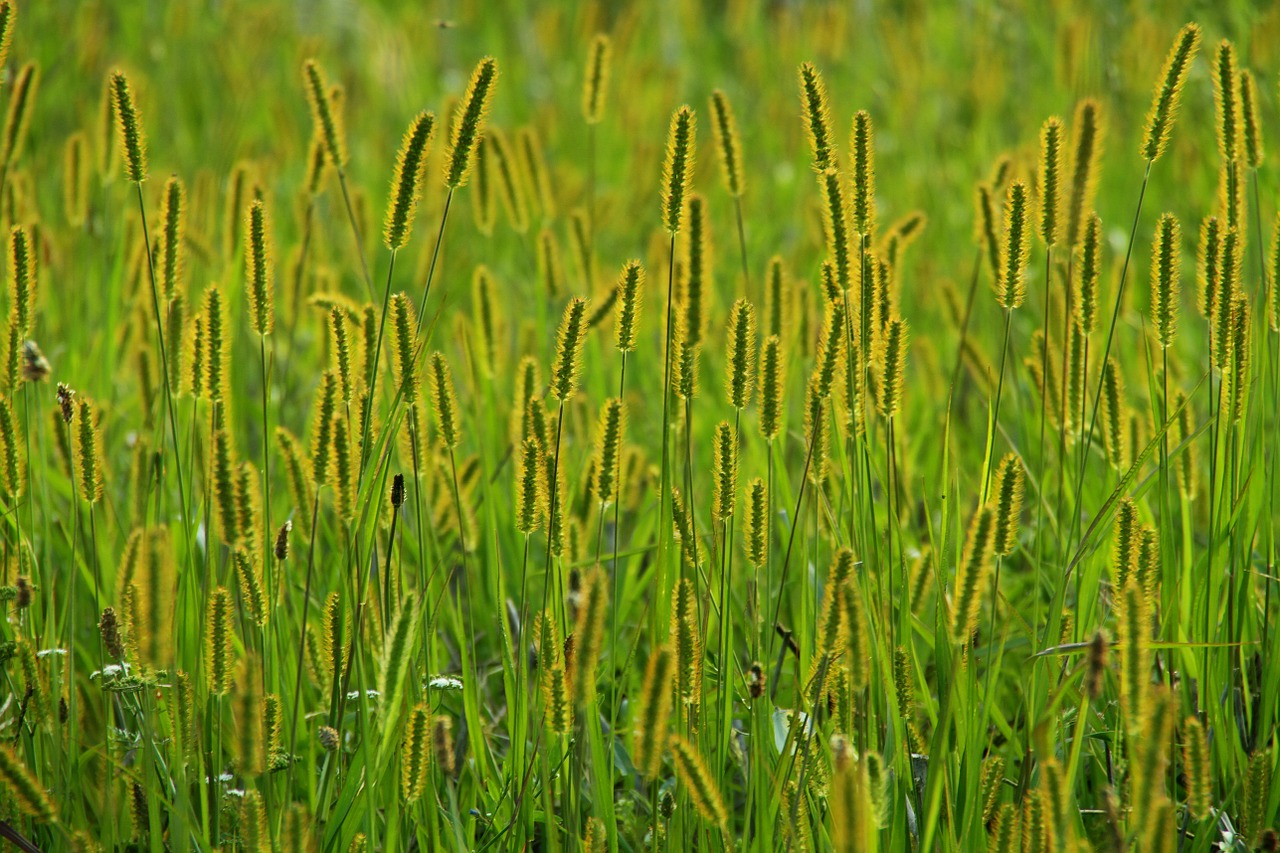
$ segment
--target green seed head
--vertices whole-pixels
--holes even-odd
[[[270,228],[264,204],[260,199],[254,199],[249,206],[246,221],[246,235],[245,258],[247,292],[253,330],[257,335],[264,336],[270,334],[274,325],[273,289],[274,283],[274,272]]]
[[[735,118],[726,94],[717,88],[712,94],[710,104],[714,120],[713,125],[725,186],[730,195],[736,198],[743,194],[742,156],[739,136]]]
[[[604,33],[599,33],[593,39],[588,56],[582,99],[582,111],[584,119],[588,125],[598,124],[602,119],[606,100],[612,50],[610,37]]]
[[[1022,181],[1015,181],[1009,188],[1006,199],[1005,211],[1004,240],[1001,255],[1001,273],[999,283],[998,302],[1003,309],[1012,310],[1020,306],[1025,296],[1025,285],[1023,278],[1029,255],[1028,188]]]
[[[663,226],[673,236],[681,230],[685,201],[693,171],[696,145],[696,123],[694,111],[686,105],[678,108],[673,115],[670,122],[662,180],[662,200]]]
[[[587,304],[585,299],[575,296],[565,308],[557,336],[557,351],[550,392],[554,398],[562,402],[572,398],[576,391],[580,367],[581,351],[585,336],[586,327],[585,316]]]
[[[453,120],[449,152],[445,172],[445,184],[450,189],[455,189],[465,184],[470,170],[477,141],[484,133],[484,127],[498,74],[497,61],[491,57],[485,57],[478,63],[471,76],[467,90],[459,104]]]
[[[1172,345],[1177,328],[1180,291],[1181,233],[1178,221],[1173,215],[1165,213],[1161,216],[1157,227],[1153,246],[1151,266],[1151,316],[1156,335],[1161,347],[1167,349]]]
[[[144,135],[141,126],[141,120],[127,79],[122,71],[117,70],[111,73],[110,81],[114,108],[120,136],[120,145],[124,158],[127,177],[132,182],[141,184],[147,177],[147,165]]]
[[[1181,92],[1189,67],[1198,47],[1200,36],[1200,27],[1192,22],[1182,28],[1168,56],[1146,120],[1146,130],[1140,152],[1141,158],[1151,163],[1159,158],[1166,148],[1171,131],[1177,115]]]
[[[820,173],[825,171],[833,165],[831,121],[826,89],[821,74],[811,62],[803,62],[799,68],[800,92],[805,126],[812,150],[814,170]]]
[[[726,391],[729,403],[734,408],[740,410],[746,407],[750,400],[755,369],[756,343],[756,329],[754,308],[746,299],[740,298],[735,302],[730,314],[726,360]]]
[[[1040,179],[1041,202],[1040,235],[1046,246],[1052,246],[1058,241],[1060,228],[1060,197],[1062,189],[1062,164],[1064,144],[1064,129],[1061,119],[1055,116],[1046,121],[1041,132]]]
[[[397,158],[390,197],[384,224],[384,243],[393,253],[404,246],[410,234],[420,195],[425,162],[434,130],[435,118],[433,113],[424,111],[415,116],[404,136]]]

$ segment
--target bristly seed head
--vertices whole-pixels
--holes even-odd
[[[696,144],[696,121],[694,111],[685,104],[676,110],[670,121],[662,183],[663,226],[672,236],[681,230],[685,201],[694,167]]]
[[[1200,28],[1194,23],[1188,23],[1182,28],[1166,60],[1161,80],[1156,89],[1146,121],[1146,131],[1140,152],[1141,158],[1153,164],[1165,150],[1177,113],[1182,88],[1190,65],[1199,44]]]
[[[145,181],[147,174],[147,164],[145,144],[140,117],[127,79],[121,70],[112,71],[110,79],[113,97],[113,104],[117,120],[128,179],[135,184]]]
[[[465,184],[473,159],[473,155],[477,142],[484,135],[484,127],[498,74],[497,62],[493,57],[483,57],[473,71],[465,94],[459,103],[453,120],[449,155],[445,173],[445,185],[452,190]]]
[[[388,249],[393,252],[403,247],[408,240],[420,196],[424,166],[434,130],[435,118],[433,113],[424,111],[417,114],[406,131],[397,158],[389,201],[384,226],[384,241]]]

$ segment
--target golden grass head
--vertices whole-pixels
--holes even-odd
[[[15,3],[10,0],[0,0],[0,66],[5,66],[11,45],[12,35],[16,13]]]
[[[497,61],[492,57],[483,57],[473,71],[465,94],[459,103],[451,127],[450,149],[445,172],[445,184],[450,189],[455,189],[464,185],[470,171],[477,140],[482,136],[498,74]]]
[[[111,73],[110,80],[114,110],[117,121],[121,150],[124,156],[127,178],[134,183],[144,182],[147,176],[147,160],[144,136],[139,113],[127,78],[122,71],[116,70]]]
[[[231,691],[234,666],[233,647],[235,610],[231,594],[225,587],[219,586],[210,593],[205,638],[205,651],[209,693],[215,696],[224,696]]]
[[[608,503],[616,499],[617,493],[621,454],[626,422],[625,402],[619,398],[609,398],[602,406],[599,418],[596,459],[594,474],[593,490],[599,502]]]
[[[672,697],[671,687],[675,674],[675,655],[670,647],[665,645],[657,648],[651,653],[647,664],[636,717],[632,725],[632,757],[638,772],[647,779],[655,779],[660,771],[671,713]]]
[[[245,259],[247,292],[253,330],[260,336],[270,335],[274,325],[273,286],[274,282],[274,267],[270,225],[264,203],[260,198],[250,201],[246,218],[246,233]]]
[[[411,710],[406,724],[401,757],[401,789],[407,802],[416,803],[421,799],[426,790],[432,756],[431,736],[432,738],[430,707],[425,703],[420,703]]]
[[[575,643],[571,681],[575,700],[590,707],[596,699],[596,671],[602,652],[608,596],[608,579],[601,566],[597,565],[583,575],[578,609],[574,632]]]
[[[784,407],[783,394],[785,370],[785,359],[780,338],[777,334],[772,334],[765,340],[760,357],[758,382],[761,396],[759,422],[760,433],[769,443],[778,436],[781,428],[781,417]]]
[[[1188,23],[1181,30],[1167,58],[1146,119],[1146,128],[1140,154],[1142,159],[1153,163],[1160,157],[1166,148],[1177,114],[1181,93],[1188,70],[1199,45],[1200,29],[1196,23]]]
[[[56,805],[49,796],[43,785],[31,772],[24,762],[10,746],[6,744],[0,746],[0,783],[10,796],[19,813],[32,818],[43,824],[56,824],[58,816]]]
[[[710,104],[714,120],[713,129],[718,149],[724,182],[729,195],[738,199],[744,191],[743,164],[739,132],[732,108],[727,96],[723,90],[717,89],[712,92]]]
[[[384,243],[392,253],[403,247],[409,238],[420,195],[425,162],[435,127],[435,115],[430,112],[424,111],[417,114],[405,132],[397,158],[390,197],[384,223]]]
[[[694,111],[685,105],[678,108],[672,116],[669,128],[662,182],[662,201],[663,225],[672,236],[681,230],[686,198],[693,173],[696,150],[696,119]]]
[[[582,111],[584,119],[588,125],[598,124],[602,119],[606,102],[612,50],[611,38],[606,33],[598,33],[593,39],[588,56],[582,101]]]
[[[669,744],[678,777],[683,784],[697,812],[706,822],[725,831],[728,825],[729,813],[714,778],[695,746],[679,735],[672,735]]]

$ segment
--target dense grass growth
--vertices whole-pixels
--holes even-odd
[[[1184,850],[1277,850],[1280,612],[1280,212],[1266,142],[1276,126],[1276,14],[1229,6],[1151,16],[1112,8],[888,9],[676,2],[666,9],[466,4],[447,20],[391,5],[0,3],[0,192],[6,320],[0,340],[0,663],[0,835],[28,850]]]

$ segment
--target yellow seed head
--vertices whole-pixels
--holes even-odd
[[[662,183],[662,201],[663,225],[670,234],[677,234],[681,229],[686,196],[694,166],[696,146],[696,123],[694,111],[686,105],[678,108],[672,116],[669,129]]]
[[[1177,115],[1181,92],[1189,67],[1198,47],[1201,29],[1195,23],[1188,23],[1182,29],[1169,53],[1146,120],[1146,129],[1140,152],[1141,158],[1151,163],[1159,158],[1166,148],[1171,131]]]
[[[598,124],[602,120],[607,94],[611,54],[611,40],[606,33],[598,33],[593,39],[588,57],[582,97],[582,111],[584,119],[588,125]]]

